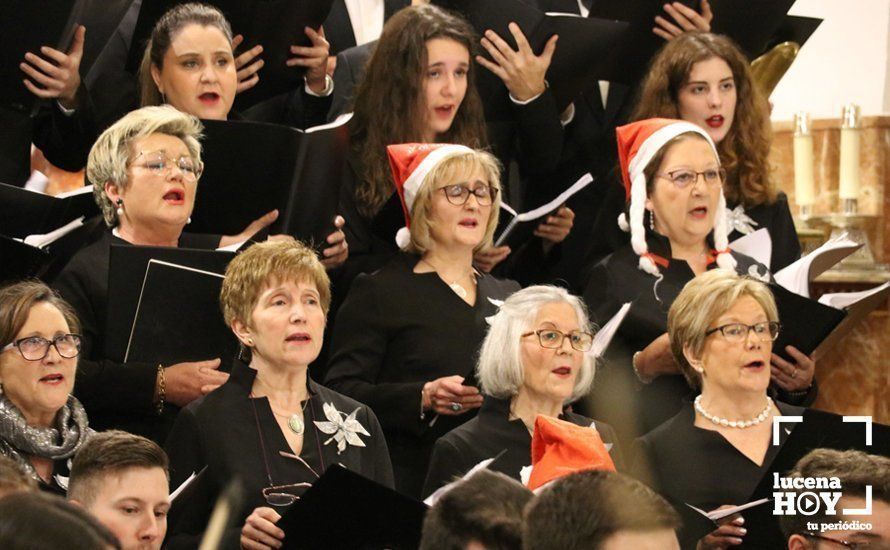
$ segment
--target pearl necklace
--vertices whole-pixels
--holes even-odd
[[[773,405],[771,398],[767,397],[767,403],[765,408],[753,419],[744,421],[738,420],[730,420],[718,417],[707,412],[701,404],[702,395],[698,395],[694,401],[694,409],[705,418],[718,426],[744,429],[762,423],[768,418]]]

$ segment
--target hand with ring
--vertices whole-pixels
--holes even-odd
[[[443,377],[426,383],[423,388],[423,409],[443,415],[458,415],[481,406],[483,398],[479,391],[476,387],[463,385],[464,377],[457,375]]]
[[[771,359],[771,379],[773,384],[788,392],[797,392],[807,390],[813,383],[816,363],[812,357],[808,357],[793,346],[786,346],[786,351],[789,356],[794,359],[794,363],[786,361],[773,352]]]

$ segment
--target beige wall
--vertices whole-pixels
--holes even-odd
[[[801,110],[809,111],[814,118],[838,118],[843,104],[853,101],[861,106],[863,115],[890,114],[890,0],[798,0],[788,13],[826,19],[801,51],[797,59],[771,96],[773,107],[772,120],[791,120],[794,112]]]

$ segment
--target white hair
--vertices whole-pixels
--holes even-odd
[[[483,393],[501,399],[507,399],[517,395],[524,382],[524,370],[521,359],[521,342],[522,334],[532,330],[539,311],[545,305],[555,303],[568,303],[576,313],[580,330],[593,332],[586,308],[582,300],[560,287],[545,285],[534,285],[516,292],[504,301],[497,314],[489,318],[490,328],[481,348],[477,368],[477,378]],[[593,382],[596,360],[592,352],[585,352],[583,357],[581,370],[576,379],[572,394],[566,402],[573,402],[587,393]]]

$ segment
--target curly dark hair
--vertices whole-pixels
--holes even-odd
[[[753,81],[748,61],[738,47],[728,37],[702,32],[688,32],[668,42],[654,57],[640,89],[639,98],[631,120],[654,118],[679,118],[678,93],[687,82],[694,64],[716,57],[725,61],[731,69],[737,90],[737,99],[734,121],[725,138],[717,145],[721,163],[727,171],[727,180],[724,185],[724,192],[729,203],[740,203],[748,207],[765,203],[772,203],[776,200],[777,190],[770,177],[768,158],[772,137],[768,101]]]
[[[351,143],[360,160],[362,170],[356,190],[358,209],[366,217],[373,217],[392,194],[394,190],[385,148],[391,144],[423,141],[424,102],[423,87],[427,63],[427,41],[438,38],[454,40],[464,46],[472,56],[475,50],[476,39],[472,27],[464,19],[431,5],[404,8],[387,21],[375,50],[367,65],[364,78],[356,92],[353,118],[351,124]],[[486,147],[485,126],[481,100],[475,87],[475,68],[471,62],[467,78],[467,90],[449,131],[439,136],[441,142],[455,143],[478,149]]]

